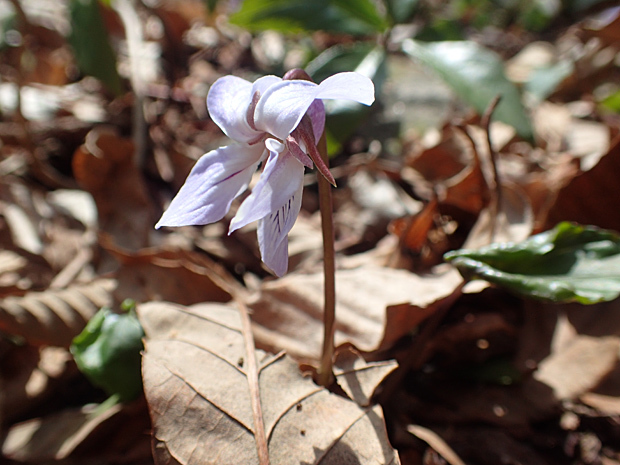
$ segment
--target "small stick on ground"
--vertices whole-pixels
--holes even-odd
[[[490,132],[490,126],[491,118],[501,99],[501,95],[498,95],[493,98],[482,116],[481,125],[484,129],[486,134],[486,139],[488,147],[493,176],[493,180],[494,184],[492,192],[491,205],[491,213],[492,217],[491,228],[490,241],[494,243],[497,226],[500,207],[502,203],[502,198],[501,181],[497,164],[497,155],[492,144]]]

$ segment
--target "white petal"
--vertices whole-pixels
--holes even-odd
[[[257,232],[262,261],[279,277],[285,274],[288,268],[288,234],[293,226],[300,211],[303,186],[301,185],[297,191],[278,209],[259,221]]]
[[[318,86],[317,84],[301,80],[291,80],[272,84],[263,94],[256,107],[254,121],[257,128],[273,135],[283,140],[287,138],[299,122],[314,100]]]
[[[243,202],[230,224],[229,233],[259,219],[267,217],[288,202],[291,197],[303,187],[303,179],[304,167],[291,153],[287,151],[281,154],[272,151],[266,163],[264,170],[252,192]]]
[[[247,111],[252,99],[252,84],[244,79],[234,76],[229,75],[218,79],[210,88],[207,98],[207,105],[211,118],[222,130],[227,136],[236,141],[246,143],[256,139],[261,133],[252,129],[247,122]]]
[[[374,93],[375,93],[373,81],[367,77],[355,72],[344,72],[331,76],[320,83],[318,87],[316,98],[325,99],[343,99],[356,101],[365,105],[371,105],[375,99]]]
[[[266,89],[256,107],[254,119],[255,126],[260,130],[268,132],[281,139],[285,139],[296,127],[315,99],[343,99],[356,101],[368,105],[374,101],[374,85],[370,79],[358,73],[349,72],[337,74],[326,79],[319,85],[308,81],[300,80],[281,81],[273,84]]]
[[[255,81],[252,86],[252,96],[255,92],[259,92],[262,95],[270,86],[274,84],[282,81],[282,78],[275,76],[271,75],[267,75],[260,78]]]
[[[227,213],[234,198],[244,191],[257,167],[264,149],[261,145],[251,146],[235,144],[217,149],[207,153],[200,158],[190,173],[186,181],[165,212],[155,227],[168,226],[201,225],[218,221]]]

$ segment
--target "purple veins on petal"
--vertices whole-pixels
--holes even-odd
[[[295,222],[301,208],[301,204],[303,185],[298,190],[278,208],[269,215],[259,221],[257,233],[262,260],[277,276],[281,276],[286,273],[288,266],[288,241],[287,237]]]
[[[303,180],[304,166],[286,149],[283,153],[271,152],[265,166],[264,170],[252,192],[242,203],[230,224],[229,233],[234,231],[250,223],[269,216],[287,202],[289,198],[303,188]]]
[[[261,145],[253,146],[234,144],[207,153],[200,158],[190,173],[186,181],[163,214],[156,227],[169,226],[200,225],[216,222],[223,218],[228,211],[233,200],[247,188],[253,174],[256,170],[264,149]]]

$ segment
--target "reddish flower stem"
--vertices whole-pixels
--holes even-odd
[[[333,370],[335,322],[335,238],[333,220],[333,214],[331,184],[321,173],[317,171],[318,187],[323,239],[324,257],[324,337],[323,348],[317,376],[317,384],[327,387],[332,384],[334,379]],[[326,166],[328,166],[327,146],[324,132],[318,143],[318,150]]]

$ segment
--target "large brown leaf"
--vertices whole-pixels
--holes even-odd
[[[207,464],[259,464],[256,434],[257,419],[253,411],[250,386],[253,382],[258,385],[265,435],[271,464],[396,464],[400,463],[396,453],[388,443],[380,406],[363,407],[350,400],[331,393],[300,373],[297,363],[285,355],[273,355],[257,350],[252,354],[245,351],[241,315],[235,307],[219,304],[198,304],[188,307],[164,303],[150,303],[139,306],[138,313],[146,334],[146,349],[143,360],[144,387],[154,427],[154,452],[156,463]],[[258,368],[258,380],[251,380],[249,368],[251,357],[255,357]],[[350,370],[342,369],[341,376],[349,376],[347,385],[352,385]]]
[[[406,271],[372,266],[363,266],[348,270],[338,270],[336,274],[337,302],[336,344],[350,342],[363,351],[371,351],[388,348],[399,338],[406,334],[436,310],[454,291],[463,281],[453,268],[435,274],[417,275]],[[254,311],[255,333],[258,345],[274,350],[284,350],[298,357],[316,360],[319,356],[322,339],[323,273],[309,274],[291,274],[278,280],[264,283],[257,299],[249,304]]]

